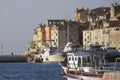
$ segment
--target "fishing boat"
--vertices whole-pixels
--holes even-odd
[[[80,68],[84,70],[86,72],[88,72],[91,67],[92,69],[93,65],[97,65],[106,66],[108,65],[106,60],[105,57],[105,51],[100,48],[99,46],[94,46],[93,48],[93,46],[89,48],[91,49],[87,50],[78,50],[77,48],[77,50],[72,47],[72,43],[70,42],[68,43],[67,43],[64,49],[64,52],[66,55],[65,61],[61,62],[60,63],[60,64],[65,71],[66,71],[69,66],[69,70],[75,70],[77,67],[78,71]]]
[[[101,70],[103,69],[99,70],[94,70],[94,72],[87,72],[89,73],[78,71],[80,72],[74,73],[76,72],[72,73],[74,72],[67,72],[66,75],[68,80],[120,80],[120,69],[117,69],[116,66],[116,62],[115,63],[115,67],[114,65],[113,69],[108,68],[110,69],[105,69]],[[119,59],[120,61],[120,58],[117,58],[116,57],[116,61]]]
[[[67,77],[68,80],[120,80],[120,71],[119,71],[120,69],[116,69],[116,62],[114,67],[113,67],[106,65],[105,66],[105,62],[107,65],[105,58],[105,56],[100,54],[99,56],[98,54],[96,55],[95,53],[91,53],[87,51],[75,51],[77,52],[72,51],[68,51],[66,54],[66,58],[65,61],[60,63],[60,64],[64,71],[64,73]],[[119,59],[120,59],[120,58],[116,58]],[[116,61],[117,63],[117,60]]]

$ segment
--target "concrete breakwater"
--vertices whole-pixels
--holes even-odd
[[[5,62],[27,62],[27,57],[20,55],[0,55],[0,63]]]

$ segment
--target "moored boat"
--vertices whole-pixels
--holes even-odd
[[[69,46],[67,43],[67,48],[64,49],[66,49],[65,52],[66,56],[65,61],[61,62],[60,63],[60,64],[64,71],[64,73],[67,77],[68,80],[120,80],[120,69],[116,69],[116,65],[113,67],[109,66],[105,58],[105,51],[100,49],[98,50],[99,49],[95,50],[96,49],[89,51],[91,50],[87,51],[79,50],[77,51],[73,49],[70,43],[69,42]]]
[[[55,63],[53,62],[57,63],[61,61],[64,61],[65,57],[63,56],[63,52],[60,50],[47,48],[45,50],[44,48],[44,53],[40,55],[42,59],[42,62],[49,63]]]
[[[63,68],[65,72],[66,77],[67,75],[67,80],[120,80],[120,69],[117,69],[116,66],[118,64],[116,63],[115,64],[114,67],[108,67],[101,65],[100,65],[96,63],[94,65],[90,67],[91,66],[87,67],[86,65],[84,66],[78,67],[74,68],[74,70],[71,70],[70,67]],[[118,58],[117,57],[116,61],[117,62],[117,59],[119,59],[120,59],[120,58]],[[78,70],[77,68],[78,68],[80,69]],[[73,66],[75,67],[75,65]]]
[[[99,70],[99,73],[96,69],[95,73],[91,73],[79,72],[78,73],[68,72],[66,73],[67,79],[68,80],[120,80],[120,70],[116,69],[118,70],[113,70],[115,69],[111,70]]]

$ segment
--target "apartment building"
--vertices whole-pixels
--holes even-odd
[[[36,51],[40,50],[39,51],[43,49],[44,47],[46,36],[45,25],[40,24],[38,27],[37,26],[35,30],[34,28],[33,40],[29,43],[30,47],[31,48],[32,48],[36,49]],[[33,47],[31,47],[31,46],[32,46]]]
[[[45,46],[49,46],[50,48],[52,40],[51,39],[51,31],[52,25],[47,25],[45,28],[46,36],[45,34],[46,37],[45,42]]]
[[[63,49],[64,46],[66,42],[66,35],[65,34],[66,32],[63,25],[54,25],[51,30],[51,33],[52,37],[51,35],[52,44],[51,42],[52,47],[55,47],[59,49]]]
[[[109,37],[109,46],[112,47],[116,47],[119,51],[120,49],[120,23],[119,26],[114,26],[110,28]]]
[[[51,41],[50,39],[51,45],[51,47],[56,47],[58,49],[63,49],[66,44],[66,39],[67,41],[66,37],[67,39],[66,34],[66,24],[65,20],[48,20],[48,25],[51,26],[52,26],[51,29],[51,35],[50,33],[51,37]]]
[[[108,47],[116,47],[119,51],[120,49],[120,41],[119,43],[120,35],[119,37],[120,33],[119,34],[120,26],[119,28],[120,24],[120,5],[119,5],[115,3],[115,5],[112,4],[110,8],[108,7],[102,7],[91,10],[88,16],[89,26],[89,28],[83,30],[83,45],[86,46],[90,43],[93,44],[97,44],[102,45]],[[100,10],[100,14],[99,12]]]

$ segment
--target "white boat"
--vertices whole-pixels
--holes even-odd
[[[120,80],[120,69],[116,69],[116,63],[115,61],[115,65],[113,69],[109,69],[105,70],[106,69],[102,70],[97,71],[99,70],[95,70],[95,73],[87,73],[83,72],[75,73],[71,72],[73,73],[69,72],[67,72],[66,75],[67,76],[67,80]],[[120,59],[120,58],[118,58],[115,60],[119,59]]]
[[[45,50],[44,48],[44,53],[40,55],[42,59],[42,62],[51,63],[55,63],[53,62],[57,63],[56,62],[64,61],[65,57],[63,56],[63,52],[60,50],[55,49],[51,50],[50,48],[46,48]]]
[[[73,51],[73,49],[69,48],[68,51],[66,49],[66,57],[65,61],[60,63],[60,64],[64,71],[64,73],[67,77],[68,80],[120,80],[120,71],[116,71],[115,68],[111,68],[110,66],[106,66],[107,62],[106,64],[105,55],[103,53],[99,53],[103,50],[99,51]],[[70,45],[69,47],[71,47]],[[92,52],[94,53],[91,53]]]
[[[98,46],[91,46],[89,50],[77,50],[72,48],[72,43],[68,42],[70,43],[67,43],[64,49],[64,51],[66,54],[66,58],[64,62],[60,62],[60,64],[65,71],[66,71],[69,66],[69,70],[71,71],[72,70],[76,70],[74,69],[79,70],[81,69],[85,72],[89,72],[90,69],[92,69],[93,65],[103,65],[101,66],[106,65],[107,65],[107,63],[105,59],[105,51],[104,51]]]

